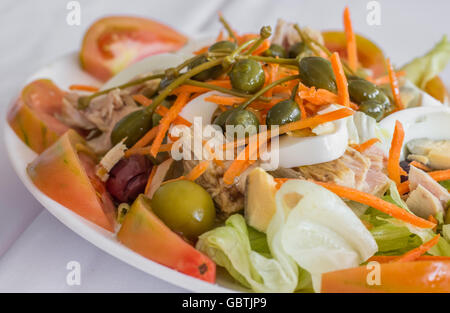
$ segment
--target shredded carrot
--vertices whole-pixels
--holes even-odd
[[[224,37],[223,36],[223,30],[221,30],[216,38],[216,42],[222,41]]]
[[[131,155],[138,153],[139,149],[149,144],[156,136],[158,132],[158,126],[156,126],[151,129],[138,141],[129,149],[125,152],[125,157],[129,157]]]
[[[383,76],[375,79],[371,79],[369,78],[368,80],[377,85],[389,84],[390,82],[389,75],[385,75]],[[397,71],[396,73],[395,71],[396,78],[401,77],[406,75],[406,72],[404,71]]]
[[[344,27],[346,38],[347,48],[347,52],[348,60],[350,68],[354,71],[356,71],[358,63],[357,49],[356,42],[356,38],[353,29],[350,14],[349,9],[347,6],[344,11]]]
[[[259,147],[259,145],[252,144],[248,144],[245,149],[242,150],[238,156],[224,173],[223,180],[226,184],[230,185],[230,184],[234,183],[235,178],[241,174],[249,165],[253,164],[257,160],[250,160],[250,157],[253,156],[256,151]]]
[[[253,51],[252,55],[259,55],[265,51],[270,47],[270,41],[266,39],[267,40],[264,40],[262,44],[254,51]]]
[[[400,176],[408,176],[408,173],[400,166],[399,165]]]
[[[399,256],[391,255],[377,255],[379,256],[374,256],[370,257],[367,261],[369,262],[371,261],[375,261],[381,263],[388,263],[393,261],[399,258]],[[413,260],[414,261],[450,261],[450,257],[444,256],[423,255]]]
[[[172,179],[167,180],[162,182],[161,185],[162,185],[173,182],[181,180],[185,180],[185,176],[179,176],[179,177]]]
[[[69,90],[87,91],[88,92],[96,92],[100,89],[97,87],[88,85],[74,84],[69,86]]]
[[[174,89],[171,93],[172,94],[176,95],[187,92],[190,93],[203,93],[211,91],[212,90],[207,88],[188,85],[185,84],[178,87]],[[212,85],[219,86],[224,88],[231,89],[231,84],[230,80],[214,80],[212,81],[207,81],[207,83]]]
[[[334,52],[331,56],[331,63],[332,67],[336,80],[337,87],[338,93],[338,103],[344,106],[349,107],[350,105],[350,101],[348,89],[347,79],[345,75],[343,67],[338,53]]]
[[[312,104],[321,106],[334,103],[338,103],[339,99],[337,95],[325,89],[317,89],[314,87],[309,88],[301,83],[299,89],[299,94],[302,99],[307,101]],[[358,110],[358,105],[350,101],[350,107],[355,110]]]
[[[410,167],[411,165],[416,167],[417,168],[421,169],[427,172],[431,171],[431,168],[430,168],[422,163],[414,160],[410,163]]]
[[[431,223],[432,221],[433,223],[438,224],[438,222],[434,216],[433,215],[429,215],[428,219]]]
[[[234,96],[224,96],[216,95],[212,95],[207,97],[203,100],[227,106],[232,106],[236,104],[241,103],[245,101],[245,98]]]
[[[150,151],[152,156],[156,157],[163,140],[171,124],[176,118],[186,104],[189,99],[189,93],[181,93],[177,98],[175,102],[169,110],[167,114],[163,116],[161,120],[159,125],[158,132],[152,144]]]
[[[269,84],[277,80],[278,78],[278,76],[279,64],[273,63],[269,63],[268,68],[269,66],[268,84]],[[270,97],[272,97],[274,88],[270,88],[266,93],[265,96]]]
[[[177,116],[174,121],[174,124],[177,125],[185,125],[189,127],[192,126],[192,123],[191,123],[182,117],[181,116]],[[161,105],[160,106],[159,105],[155,111],[155,112],[162,116],[164,116],[169,110],[169,109]]]
[[[330,183],[314,181],[315,183],[324,187],[339,196],[347,199],[355,201],[360,203],[365,204],[389,215],[393,217],[421,228],[433,228],[435,224],[410,213],[404,209],[371,194],[360,191],[359,190]]]
[[[157,168],[156,164],[155,166],[153,166],[147,182],[145,189],[145,194],[148,194],[148,192],[150,188],[152,181],[156,173]]]
[[[403,255],[393,260],[392,262],[407,262],[414,261],[419,257],[420,257],[424,254],[430,249],[437,244],[440,238],[440,234],[438,234],[435,236],[430,240],[418,247],[409,251]]]
[[[400,93],[398,80],[391,63],[389,58],[388,57],[387,62],[389,80],[393,96],[395,104],[396,104],[397,110],[401,110],[405,108],[405,107],[401,99]]]
[[[301,114],[301,120],[303,120],[307,118],[307,115],[303,101],[303,99],[298,95],[298,91],[297,94],[295,96],[295,100],[299,107]]]
[[[450,169],[446,170],[440,170],[426,173],[437,182],[450,179]],[[398,186],[398,190],[400,194],[401,195],[405,194],[410,191],[410,186],[409,181],[405,181]]]
[[[400,174],[400,168],[399,164],[401,151],[403,145],[404,137],[405,136],[403,127],[401,123],[397,120],[396,122],[390,149],[389,152],[389,156],[387,165],[387,169],[389,178],[395,182],[397,186],[401,183]]]
[[[201,161],[203,162],[199,162],[185,177],[185,179],[189,180],[194,181],[204,173],[208,168],[210,164],[210,161]]]
[[[377,138],[372,138],[361,144],[355,145],[354,144],[353,148],[361,153],[363,152],[369,148],[376,143],[381,141]]]
[[[133,99],[140,104],[146,107],[150,105],[153,101],[145,96],[141,94],[137,94],[132,96]]]

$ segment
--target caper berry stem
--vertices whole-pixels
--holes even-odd
[[[152,113],[156,107],[177,87],[181,85],[186,82],[186,80],[205,70],[209,69],[215,66],[220,65],[223,61],[223,57],[218,59],[212,60],[204,63],[192,69],[181,75],[165,88],[159,94],[154,100],[151,105],[148,106],[144,109]]]
[[[299,84],[296,84],[293,89],[292,92],[291,96],[291,100],[295,102],[295,98],[299,87]]]
[[[244,109],[255,100],[267,91],[276,86],[288,81],[294,80],[300,78],[299,75],[291,75],[282,78],[271,83],[261,89],[245,102],[240,105],[239,107],[240,109]]]
[[[201,53],[203,54],[196,55],[186,60],[182,63],[174,68],[177,74],[186,67],[197,60],[198,59],[206,55],[206,53]]]
[[[303,42],[307,45],[310,50],[314,52],[317,56],[320,56],[320,52],[312,43],[312,41],[310,37],[305,33],[301,30],[298,24],[295,24],[294,27]],[[331,54],[332,53],[328,54],[331,55]],[[326,51],[325,53],[327,53]]]
[[[219,20],[227,31],[230,37],[237,43],[238,41],[233,30],[231,28],[229,24],[225,19],[221,13],[219,16]]]
[[[253,95],[246,94],[241,92],[215,85],[189,79],[187,79],[184,84],[200,87],[222,92],[222,93],[231,95],[244,98],[249,98]],[[270,99],[266,97],[261,97],[258,99],[266,102],[270,101]]]
[[[274,63],[282,65],[290,65],[297,66],[297,63],[295,59],[281,58],[268,57],[260,56],[256,56],[250,55],[248,56],[238,56],[238,59],[246,59],[244,58],[252,59],[256,61],[258,61],[266,63]]]
[[[265,39],[269,38],[272,32],[271,27],[269,26],[265,26],[261,28],[260,32],[260,36],[256,42],[243,54],[245,55],[250,55],[263,43]]]
[[[80,109],[84,109],[89,106],[91,100],[99,96],[104,95],[115,89],[122,89],[133,86],[138,85],[147,81],[157,79],[163,78],[166,74],[154,74],[137,79],[121,85],[100,91],[90,95],[81,97],[78,100],[78,108]]]

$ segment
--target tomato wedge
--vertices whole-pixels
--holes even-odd
[[[61,204],[90,221],[112,232],[114,231],[115,217],[115,208],[113,203],[102,182],[95,176],[95,157],[87,146],[84,139],[73,130],[68,130],[65,134],[60,137],[55,143],[39,155],[33,162],[28,165],[27,170],[29,176],[35,185],[45,194],[57,202]]]
[[[363,67],[373,70],[374,77],[382,76],[386,73],[385,58],[381,49],[374,43],[368,39],[360,35],[356,34],[357,53],[359,61]],[[347,58],[346,41],[345,33],[341,31],[327,31],[322,33],[326,47],[332,52],[338,52],[341,58]]]
[[[187,38],[178,32],[167,26],[152,20],[138,17],[114,16],[103,18],[97,21],[89,28],[84,37],[80,54],[80,59],[82,67],[92,75],[101,80],[106,80],[114,75],[126,67],[130,64],[150,55],[173,51],[180,48],[187,42]]]
[[[450,292],[450,261],[442,261],[436,260],[424,261],[419,261],[410,262],[396,262],[380,264],[379,272],[380,284],[370,285],[366,282],[370,274],[374,269],[368,269],[364,266],[349,269],[326,273],[322,275],[322,292],[337,293],[371,293],[375,292],[382,293],[446,293]]]
[[[150,202],[144,195],[140,195],[133,204],[130,210],[125,217],[121,228],[117,235],[118,240],[131,249],[149,259],[176,270],[183,273],[211,283],[215,283],[216,270],[216,266],[214,262],[185,241],[178,235],[172,231],[151,211]]]
[[[62,100],[64,92],[57,87],[51,80],[45,79],[40,79],[32,82],[23,88],[20,96],[8,112],[7,119],[10,126],[21,140],[35,152],[40,153],[56,141],[60,135],[67,131],[68,127],[54,117],[55,114],[61,111]]]

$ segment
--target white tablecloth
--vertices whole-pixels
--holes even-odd
[[[320,29],[342,29],[342,8],[349,3],[355,30],[376,41],[391,58],[394,64],[401,65],[408,60],[425,52],[445,34],[449,34],[450,24],[448,17],[450,2],[446,0],[429,2],[405,0],[381,1],[381,26],[369,26],[366,21],[368,1],[344,1],[328,0],[324,1],[264,0],[233,1],[219,0],[127,0],[81,0],[81,26],[69,26],[66,22],[68,1],[54,0],[1,0],[0,5],[0,85],[1,114],[0,120],[4,123],[7,104],[18,92],[26,77],[58,56],[78,49],[84,32],[93,21],[102,16],[114,14],[141,15],[157,19],[189,35],[211,34],[216,35],[220,27],[216,13],[221,10],[233,26],[240,31],[257,32],[262,24],[274,25],[278,17]],[[185,290],[150,276],[106,254],[68,229],[47,212],[26,190],[15,175],[7,159],[3,143],[0,148],[0,291],[32,291],[81,292],[95,291],[116,292],[181,292]],[[78,261],[81,266],[81,286],[69,286],[66,282],[68,261]],[[443,74],[445,81],[450,84],[450,67]]]

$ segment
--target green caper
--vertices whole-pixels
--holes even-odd
[[[141,110],[135,111],[127,115],[117,122],[112,131],[111,136],[111,141],[114,146],[122,140],[126,137],[125,144],[128,148],[132,146],[151,129],[152,125],[152,115],[146,108]]]
[[[221,127],[223,131],[225,131],[225,127],[226,121],[229,116],[233,111],[233,109],[229,109],[229,110],[224,111],[221,113],[214,119],[213,124]]]
[[[324,58],[315,56],[311,56],[302,58],[299,63],[299,71],[300,79],[302,83],[309,87],[313,87],[325,89],[335,93],[337,92],[335,78],[330,61]]]
[[[385,107],[383,103],[381,103],[374,99],[370,99],[362,102],[361,102],[359,106],[359,110],[372,117],[377,121],[379,121],[383,118],[385,111]]]
[[[185,180],[180,180],[169,182],[162,185],[154,194],[151,200],[151,204],[152,210],[168,227],[176,232],[180,233],[190,239],[194,239],[203,233],[209,230],[214,226],[215,218],[215,209],[213,201],[209,193],[201,186],[191,181]]]
[[[303,54],[305,55],[310,53],[310,51],[306,44],[303,42],[297,42],[289,47],[288,52],[288,57],[291,58],[295,58],[301,54]]]
[[[155,112],[154,112],[152,116],[152,126],[154,126],[158,125],[162,117],[162,116]],[[170,108],[172,106],[172,102],[171,102],[166,99],[159,105],[165,106],[163,107]]]
[[[287,99],[279,102],[270,109],[267,114],[266,119],[266,123],[271,126],[276,125],[282,125],[296,121],[301,118],[301,112],[297,103],[291,99]]]
[[[348,87],[349,93],[351,100],[357,103],[360,103],[366,100],[375,99],[381,91],[374,84],[366,80],[362,79],[352,79],[348,81]]]
[[[228,116],[225,125],[228,126],[242,126],[243,129],[234,128],[234,135],[239,138],[244,137],[248,135],[252,135],[257,133],[257,130],[259,125],[259,121],[257,116],[253,112],[246,110],[235,108]],[[240,132],[243,130],[242,134]]]
[[[200,81],[205,81],[209,79],[213,79],[216,78],[221,75],[222,71],[222,67],[220,64],[209,69],[203,71],[199,73],[192,77],[192,79]],[[189,64],[188,69],[190,70],[204,63],[208,62],[208,58],[205,56],[200,56],[200,57],[196,59],[192,62]]]
[[[236,43],[229,41],[219,41],[210,46],[208,50],[210,52],[223,52],[230,53],[236,49],[237,47]]]
[[[267,57],[273,57],[286,58],[287,54],[285,49],[281,46],[277,44],[271,44],[269,48],[265,51],[264,51],[263,55]]]
[[[232,68],[229,74],[230,79],[232,87],[237,90],[242,92],[249,93],[255,93],[263,87],[265,80],[265,76],[264,71],[260,63],[254,60],[250,59],[242,59],[235,63]]]

